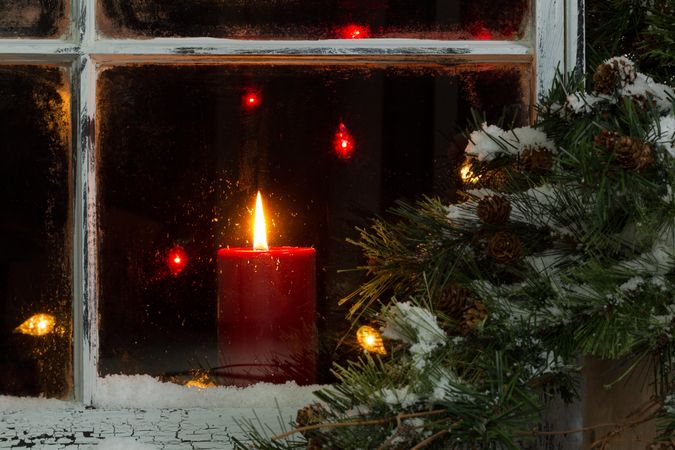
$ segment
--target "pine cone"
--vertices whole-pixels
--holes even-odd
[[[506,187],[510,179],[508,174],[506,170],[502,168],[498,169],[495,169],[481,175],[480,182],[481,186],[497,191],[503,191]]]
[[[648,93],[644,95],[638,94],[634,95],[631,97],[634,102],[639,108],[643,109],[648,110],[657,106],[657,102],[655,98],[650,94]]]
[[[637,74],[634,65],[627,58],[613,58],[598,66],[593,76],[594,86],[597,92],[609,95],[614,94],[617,89],[633,82],[636,78]]]
[[[519,259],[521,255],[522,249],[521,242],[518,236],[512,233],[505,231],[500,231],[493,235],[488,242],[488,254],[497,262],[503,264],[509,264]]]
[[[528,147],[523,150],[519,158],[519,168],[522,170],[538,174],[544,173],[550,171],[553,165],[553,152],[543,147],[535,148]]]
[[[614,154],[617,161],[624,169],[631,170],[640,171],[651,165],[654,161],[654,157],[652,149],[650,145],[632,137],[628,136],[624,136],[619,138],[614,147]]]
[[[465,336],[470,334],[475,329],[477,325],[481,323],[488,315],[487,310],[483,303],[476,301],[473,305],[465,311],[463,315],[462,320],[460,327],[460,333]]]
[[[436,308],[450,318],[456,321],[460,321],[461,320],[466,309],[472,305],[474,301],[471,291],[456,283],[452,283],[445,289],[436,304]]]
[[[476,210],[477,215],[483,223],[496,225],[497,224],[503,224],[509,220],[511,209],[511,203],[505,198],[498,195],[491,195],[483,198],[478,202]]]
[[[322,405],[318,403],[313,403],[297,411],[296,422],[297,427],[304,427],[319,424],[327,418],[328,413]],[[307,438],[317,437],[320,433],[319,430],[302,431],[301,434]]]
[[[603,129],[600,133],[594,137],[594,142],[597,147],[606,149],[613,150],[616,144],[620,137],[620,135],[618,132],[610,131]]]

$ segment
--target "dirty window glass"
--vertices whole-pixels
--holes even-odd
[[[269,39],[400,38],[508,40],[523,38],[530,9],[528,0],[324,0],[246,0],[224,1],[199,0],[177,1],[153,0],[99,0],[98,23],[104,34],[111,37],[145,36],[150,37],[189,36],[225,37],[239,39]]]
[[[57,38],[68,28],[68,19],[67,12],[70,6],[69,0],[1,0],[0,5],[0,38]]]
[[[393,205],[397,199],[415,200],[422,194],[435,194],[449,201],[460,183],[457,169],[465,143],[462,133],[473,107],[485,112],[489,120],[496,120],[506,106],[526,121],[530,74],[528,65],[291,65],[250,65],[178,66],[154,65],[107,68],[99,74],[98,100],[100,343],[99,372],[103,375],[144,373],[180,383],[201,380],[209,384],[242,384],[288,378],[301,382],[330,382],[329,365],[345,355],[336,353],[336,344],[349,326],[337,301],[359,283],[358,274],[338,272],[362,264],[360,251],[344,240],[358,237],[355,228]],[[257,190],[264,195],[270,246],[311,247],[316,253],[316,315],[311,322],[318,327],[318,345],[302,343],[303,331],[286,345],[299,352],[253,356],[255,336],[251,335],[250,359],[233,347],[233,332],[240,338],[251,330],[243,326],[251,313],[269,317],[286,313],[275,303],[262,312],[223,306],[224,272],[217,251],[230,247],[252,248],[252,210]],[[317,379],[302,370],[317,362]],[[339,352],[350,352],[349,346],[341,346]],[[224,333],[224,318],[231,330]],[[311,358],[301,352],[315,352]]]
[[[0,65],[0,205],[0,333],[0,395],[65,397],[69,394],[71,385],[71,269],[71,236],[72,222],[71,205],[70,102],[66,72],[56,68]]]

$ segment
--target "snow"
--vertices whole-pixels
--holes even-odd
[[[471,189],[466,191],[467,195],[476,199],[481,199],[485,197],[490,196],[491,196],[499,194],[495,191],[490,189],[484,188],[482,189]]]
[[[99,379],[94,404],[99,407],[110,408],[189,408],[193,407],[208,408],[276,408],[277,401],[281,407],[300,408],[318,400],[311,394],[324,386],[317,385],[299,386],[293,382],[282,384],[261,383],[244,388],[224,386],[205,389],[191,388],[176,384],[159,381],[147,375],[112,375]]]
[[[466,153],[475,157],[480,161],[485,161],[494,159],[496,155],[507,152],[509,148],[505,148],[498,142],[503,138],[505,131],[494,125],[487,125],[487,123],[483,123],[480,130],[472,132],[470,136],[470,141],[465,152]]]
[[[446,217],[451,221],[470,220],[476,220],[475,207],[471,207],[469,203],[466,203],[449,205],[447,208],[447,213]]]
[[[466,148],[465,153],[475,158],[479,161],[489,161],[494,159],[501,154],[512,155],[516,155],[528,148],[537,148],[542,147],[554,152],[557,150],[555,144],[541,131],[531,127],[522,127],[507,131],[503,130],[495,125],[487,125],[487,123],[483,123],[480,130],[472,132],[470,136],[470,141]]]
[[[622,292],[626,293],[634,291],[638,289],[645,281],[641,276],[636,276],[631,278],[627,281],[620,285],[618,289]]]
[[[559,255],[555,254],[545,253],[541,253],[526,257],[525,260],[532,268],[536,273],[541,274],[545,274],[550,275],[556,272],[555,268],[560,259]]]
[[[155,450],[160,448],[158,447],[147,444],[141,443],[131,438],[110,438],[102,441],[98,445],[89,447],[90,449],[95,450]]]
[[[620,90],[620,94],[624,96],[638,96],[653,99],[656,103],[657,107],[662,111],[672,111],[672,103],[670,99],[675,95],[675,93],[672,88],[662,84],[656,83],[649,77],[639,72],[634,82],[625,86]]]
[[[72,408],[78,406],[78,405],[71,402],[54,399],[38,398],[4,396],[0,395],[0,411],[12,411],[23,410],[27,411],[34,410],[62,410]]]
[[[548,184],[531,188],[524,192],[512,196],[512,209],[511,216],[515,219],[526,223],[530,223],[536,225],[548,225],[551,220],[550,215],[545,213],[545,208],[550,205],[555,205],[557,196],[554,188]]]
[[[668,273],[675,265],[675,258],[673,252],[673,229],[669,229],[661,234],[660,238],[656,240],[650,251],[642,254],[637,258],[621,263],[620,267],[627,271],[635,273],[642,273],[659,276]]]
[[[454,385],[462,384],[460,379],[455,374],[444,368],[441,369],[441,373],[432,380],[433,384],[433,388],[428,400],[433,401],[455,401],[469,398],[465,394],[458,390]]]
[[[411,344],[423,344],[431,346],[441,345],[445,342],[446,336],[444,332],[438,324],[437,319],[429,310],[413,305],[409,302],[396,302],[387,310],[386,317],[386,322],[382,336],[398,340]],[[408,332],[415,332],[415,336],[413,339]]]
[[[663,147],[671,157],[675,158],[675,115],[668,115],[661,118],[657,129],[661,131],[656,138],[656,142]]]
[[[582,92],[578,92],[567,96],[566,106],[572,111],[577,114],[586,113],[590,113],[597,104],[603,101],[612,101],[613,99],[609,96],[601,94],[596,96],[596,95],[587,94]]]
[[[423,370],[426,366],[427,359],[436,348],[445,344],[447,336],[438,324],[437,319],[433,313],[427,309],[415,306],[408,302],[395,302],[384,312],[385,324],[382,336],[410,344],[409,350],[415,366],[418,370]]]
[[[404,409],[408,408],[416,403],[420,398],[412,392],[409,386],[405,386],[397,389],[382,389],[379,394],[379,397],[387,404],[394,407],[398,407],[399,406]]]

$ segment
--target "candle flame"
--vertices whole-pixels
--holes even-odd
[[[357,330],[357,340],[363,349],[371,353],[376,353],[382,355],[386,355],[387,353],[386,349],[385,349],[381,334],[373,327],[365,325],[361,327]]]
[[[56,320],[54,316],[47,314],[35,314],[29,318],[16,328],[13,332],[35,336],[43,336],[51,333],[54,329]]]
[[[266,232],[266,226],[263,209],[262,203],[262,199],[260,191],[258,191],[256,202],[255,212],[254,227],[254,250],[266,251],[270,250],[267,243]]]

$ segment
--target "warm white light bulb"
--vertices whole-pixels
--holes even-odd
[[[262,203],[262,198],[260,192],[258,192],[256,201],[254,225],[254,250],[267,251],[269,250],[266,237],[266,227]]]

